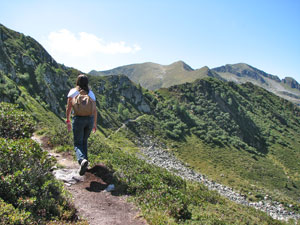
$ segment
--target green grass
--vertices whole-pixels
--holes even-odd
[[[215,191],[210,191],[204,186],[198,183],[189,182],[175,176],[163,169],[150,165],[139,159],[132,153],[123,150],[121,146],[117,147],[117,142],[112,149],[99,135],[92,135],[90,142],[89,152],[92,163],[97,163],[102,162],[114,171],[115,181],[117,190],[121,189],[126,193],[131,195],[133,199],[139,206],[142,210],[142,214],[150,224],[281,224],[283,223],[272,219],[264,213],[257,211],[252,208],[242,206],[232,202],[220,196]]]
[[[25,112],[26,111],[37,121],[40,128],[45,128],[54,127],[60,124],[63,120],[52,112],[46,107],[42,106],[40,102],[29,94],[26,88],[22,86],[19,87],[22,92],[22,93],[18,100],[24,108]]]
[[[295,170],[292,174],[291,170],[284,166],[282,162],[276,159],[278,158],[270,153],[265,157],[257,156],[254,158],[248,153],[233,148],[223,147],[209,147],[194,136],[192,136],[187,138],[186,142],[177,143],[177,147],[174,151],[178,158],[187,163],[197,171],[208,176],[211,179],[228,186],[232,187],[236,190],[246,195],[248,199],[256,201],[261,199],[254,197],[257,196],[271,195],[274,200],[285,203],[285,205],[294,204],[295,206],[294,210],[300,210],[300,205],[295,201],[299,195],[299,189],[293,187],[292,185],[298,185],[299,179],[299,174]],[[286,189],[286,185],[290,185],[288,187],[293,190]]]

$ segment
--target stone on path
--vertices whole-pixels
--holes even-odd
[[[53,171],[54,176],[59,180],[62,180],[65,184],[69,186],[73,184],[75,184],[79,182],[84,180],[84,177],[79,175],[78,173],[78,169],[58,169]]]

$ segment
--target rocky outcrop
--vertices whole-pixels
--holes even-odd
[[[22,58],[22,62],[23,64],[26,68],[35,67],[35,62],[28,56],[24,56],[23,54]]]
[[[149,113],[150,111],[150,107],[143,95],[141,88],[139,88],[127,77],[123,75],[113,75],[105,77],[100,83],[99,83],[97,88],[97,92],[104,95],[108,98],[109,102],[113,100],[113,96],[117,96],[120,98],[120,102],[124,103],[127,101],[135,105],[138,109],[140,111],[144,113]]]
[[[294,79],[290,77],[287,77],[283,79],[282,82],[283,83],[288,85],[289,87],[300,90],[300,86],[298,82]]]

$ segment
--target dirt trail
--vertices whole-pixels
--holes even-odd
[[[143,115],[141,115],[139,116],[134,119],[129,119],[127,120],[123,123],[122,124],[117,130],[112,133],[107,137],[104,139],[109,139],[111,136],[116,134],[117,133],[122,129],[126,127],[128,123],[133,122],[135,122],[140,119]]]
[[[133,204],[128,202],[126,196],[116,190],[111,192],[106,189],[112,180],[112,173],[102,164],[98,164],[91,168],[89,168],[84,176],[79,176],[77,173],[79,166],[70,153],[55,153],[47,144],[47,140],[34,134],[33,139],[41,144],[42,148],[48,151],[50,155],[54,156],[57,160],[58,164],[65,168],[56,170],[53,172],[66,173],[62,174],[67,178],[60,178],[64,181],[66,189],[73,195],[73,201],[78,212],[79,217],[86,219],[91,225],[145,225],[147,224],[145,220],[139,216],[139,211]],[[71,180],[69,180],[68,176],[71,176]]]

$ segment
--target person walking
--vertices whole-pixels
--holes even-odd
[[[97,119],[96,98],[94,93],[89,89],[88,84],[88,78],[85,74],[81,74],[77,77],[76,86],[70,90],[67,97],[68,97],[66,111],[66,120],[67,128],[69,132],[73,130],[74,147],[77,159],[80,166],[79,175],[83,176],[87,170],[88,164],[88,151],[87,146],[88,142],[88,138],[91,132],[95,133],[97,128]],[[73,109],[74,113],[71,124],[70,118],[72,109]]]

